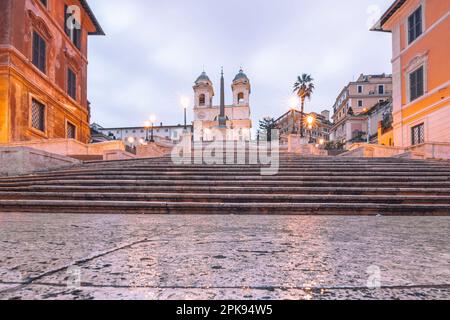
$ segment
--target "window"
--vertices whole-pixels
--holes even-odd
[[[32,62],[41,72],[46,73],[46,43],[44,39],[36,32],[33,32],[32,58]]]
[[[410,73],[409,78],[409,79],[410,101],[414,101],[416,99],[420,97],[424,94],[424,68],[422,65],[421,67],[414,71]]]
[[[76,100],[77,96],[76,87],[76,75],[73,71],[72,69],[68,68],[67,77],[67,92],[69,96],[75,100]]]
[[[41,103],[35,99],[32,99],[31,120],[31,124],[32,128],[36,129],[42,132],[45,132],[45,105]]]
[[[238,96],[238,104],[240,104],[244,102],[244,93],[239,93]]]
[[[67,129],[66,135],[68,139],[76,139],[76,126],[73,124],[69,122],[67,122],[67,126],[66,131]]]
[[[75,46],[79,49],[81,48],[81,33],[82,35],[81,24],[79,20],[78,22],[75,18],[74,12],[71,11],[69,6],[65,4],[65,12],[64,17],[65,15],[64,24],[64,29],[66,34],[70,39]]]
[[[206,100],[206,98],[204,94],[201,94],[199,97],[199,105],[201,106],[205,106]]]
[[[363,92],[363,86],[362,85],[358,85],[357,89],[359,94],[362,94]]]
[[[358,107],[363,107],[363,100],[358,100]]]
[[[385,93],[384,86],[385,85],[379,85],[378,88],[378,93],[380,94],[384,94]]]
[[[419,7],[413,14],[409,16],[408,21],[408,43],[410,44],[419,37],[422,33],[422,25],[423,27],[422,20],[422,7]]]
[[[412,128],[411,129],[411,141],[412,145],[416,145],[421,144],[425,142],[424,131],[424,125],[423,123],[421,124],[416,126]]]

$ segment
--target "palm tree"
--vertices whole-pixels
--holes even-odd
[[[304,109],[305,99],[307,98],[310,100],[315,88],[315,86],[313,82],[315,80],[308,74],[303,74],[300,76],[298,76],[297,81],[294,85],[294,93],[296,93],[300,99],[301,101],[301,109],[300,130],[300,134],[303,139],[303,130],[304,122],[303,124]]]
[[[259,121],[259,127],[261,131],[262,132],[266,134],[267,140],[267,141],[271,141],[272,139],[272,130],[277,128],[277,125],[275,119],[268,117],[266,117]]]

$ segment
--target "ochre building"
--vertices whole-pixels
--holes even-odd
[[[408,148],[425,144],[441,144],[450,142],[450,0],[396,0],[382,17],[373,30],[392,32],[393,54],[392,60],[393,68],[393,114],[394,142],[396,146]]]
[[[61,138],[75,139],[86,144],[90,139],[90,112],[87,94],[88,35],[104,35],[103,31],[86,1],[82,0],[0,0],[0,143],[11,143],[25,141]]]

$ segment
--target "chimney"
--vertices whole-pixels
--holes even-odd
[[[321,113],[322,116],[325,117],[326,120],[329,121],[330,121],[330,111],[328,110],[323,110]]]

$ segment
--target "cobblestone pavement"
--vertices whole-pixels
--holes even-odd
[[[351,217],[255,216],[166,216],[0,214],[0,299],[325,299],[450,299],[450,217]],[[382,286],[377,289],[369,289],[368,286]]]

